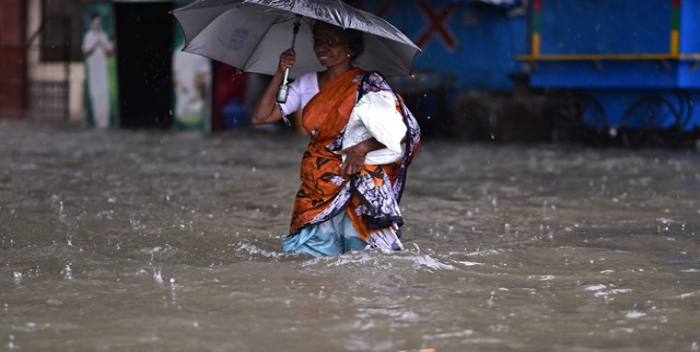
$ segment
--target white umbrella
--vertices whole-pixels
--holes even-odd
[[[200,0],[172,11],[184,32],[186,44],[183,51],[205,56],[248,72],[272,74],[278,69],[280,53],[295,44],[296,57],[294,66],[289,75],[293,78],[305,73],[324,70],[313,53],[312,24],[315,19],[346,29],[353,29],[363,32],[364,51],[356,60],[357,65],[367,70],[376,70],[387,76],[405,75],[410,74],[413,60],[420,50],[415,44],[396,28],[380,17],[352,7],[339,0]],[[295,42],[294,25],[300,18],[299,37]]]

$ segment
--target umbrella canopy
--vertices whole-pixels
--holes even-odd
[[[184,32],[186,44],[183,51],[202,55],[248,72],[272,74],[278,69],[280,53],[292,46],[294,22],[297,15],[303,16],[298,38],[294,43],[296,54],[295,64],[289,76],[295,77],[305,73],[324,70],[313,52],[312,33],[313,20],[320,20],[345,29],[353,29],[363,32],[364,52],[356,60],[357,65],[367,70],[377,70],[388,76],[411,74],[412,61],[420,49],[401,32],[382,18],[350,6],[339,0],[198,0],[187,6],[174,10],[173,13]]]

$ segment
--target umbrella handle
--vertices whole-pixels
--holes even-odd
[[[286,68],[282,84],[279,86],[276,97],[276,102],[282,104],[286,102],[287,100],[289,89],[288,78],[290,69]]]
[[[288,80],[290,68],[286,68],[284,76],[283,81],[278,90],[276,98],[276,102],[281,104],[286,102],[288,95],[289,89]],[[301,25],[301,21],[302,15],[295,15],[295,21],[293,30],[292,47],[293,49],[295,45],[295,41]]]
[[[289,85],[287,84],[283,84],[279,86],[276,97],[276,102],[281,104],[286,103],[288,95],[289,89]],[[285,73],[286,77],[287,73]],[[287,81],[285,78],[285,82]],[[288,68],[287,71],[288,73]]]

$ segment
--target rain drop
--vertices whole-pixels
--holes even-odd
[[[160,269],[154,269],[153,272],[153,278],[157,283],[162,284],[163,282],[162,274]]]
[[[18,284],[22,281],[23,275],[21,272],[17,271],[16,271],[14,272],[13,273],[13,277],[16,284]]]

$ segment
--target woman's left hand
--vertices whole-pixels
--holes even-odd
[[[337,153],[346,156],[344,162],[341,163],[340,168],[340,175],[350,175],[354,174],[359,173],[364,165],[366,155],[368,152],[362,147],[362,143],[356,145],[342,150]]]
[[[364,166],[366,156],[369,152],[380,149],[385,148],[385,146],[374,138],[370,138],[351,147],[342,150],[336,153],[338,154],[346,156],[345,161],[340,166],[340,171],[341,175],[352,175],[360,172]]]

